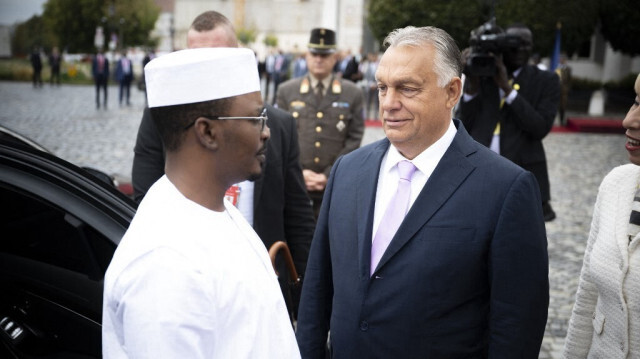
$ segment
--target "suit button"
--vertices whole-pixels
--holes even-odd
[[[316,164],[320,162],[320,161],[319,157],[315,157],[314,159],[314,163],[316,163]]]
[[[294,118],[298,118],[299,117],[299,113],[296,111],[297,112],[293,112],[292,115]]]
[[[317,112],[317,118],[321,119],[322,117],[323,119],[323,113],[321,112]]]
[[[321,143],[318,141],[315,142],[315,147],[318,148],[322,147],[321,146]]]
[[[322,128],[321,126],[317,126],[315,130],[316,130],[317,134],[318,133],[322,132]]]
[[[361,331],[367,331],[368,329],[368,323],[366,321],[362,321],[360,324],[360,327]]]

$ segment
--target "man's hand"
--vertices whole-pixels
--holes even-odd
[[[494,80],[497,86],[504,91],[505,95],[504,96],[508,96],[512,89],[511,85],[509,84],[509,80],[508,73],[506,67],[503,62],[501,55],[497,56],[494,55],[495,61],[495,65],[497,70],[494,76]]]
[[[324,190],[327,183],[327,176],[322,173],[317,173],[313,171],[308,169],[304,169],[303,174],[307,190],[312,191],[320,191]]]

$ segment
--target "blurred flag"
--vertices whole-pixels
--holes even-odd
[[[552,53],[550,61],[550,66],[549,70],[551,71],[555,71],[559,63],[560,54],[561,50],[561,24],[559,21],[557,24],[556,35],[553,52]]]

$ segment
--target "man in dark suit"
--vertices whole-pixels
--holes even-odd
[[[101,88],[104,92],[103,103],[104,110],[107,106],[108,89],[107,87],[109,75],[109,63],[108,59],[104,55],[102,50],[99,50],[92,62],[92,73],[96,88],[96,108],[100,109],[100,92]]]
[[[324,358],[329,330],[332,358],[537,358],[544,332],[548,305],[548,262],[546,237],[538,187],[533,175],[492,152],[472,139],[458,120],[452,120],[451,113],[461,93],[461,70],[460,53],[453,39],[444,31],[431,27],[418,28],[409,27],[393,31],[385,40],[386,51],[381,60],[376,74],[380,96],[380,111],[386,138],[345,155],[333,165],[311,249],[298,317],[297,337],[303,358]],[[402,173],[407,165],[413,169],[413,175]]]
[[[300,142],[300,159],[306,186],[314,207],[314,214],[318,215],[324,191],[332,165],[339,156],[357,149],[360,145],[364,130],[363,107],[363,94],[360,88],[353,83],[333,75],[333,69],[337,61],[336,48],[336,34],[332,29],[316,28],[311,31],[306,57],[308,76],[289,80],[281,85],[276,94],[277,107],[291,113],[297,122],[298,134]]]
[[[41,52],[39,47],[34,47],[33,51],[30,56],[30,61],[32,66],[33,74],[33,87],[42,87],[42,82],[41,75],[42,67]]]
[[[299,148],[295,123],[290,114],[266,105],[271,136],[267,144],[267,153],[263,175],[253,183],[244,182],[228,191],[227,196],[235,203],[251,224],[268,249],[275,241],[284,241],[289,245],[298,275],[304,275],[308,254],[315,224],[310,202],[305,189],[299,159]],[[147,108],[144,113],[138,132],[134,153],[132,179],[136,201],[140,201],[152,184],[164,174],[164,165],[165,161],[163,144]],[[232,25],[226,17],[214,11],[209,11],[197,16],[188,32],[187,41],[189,48],[208,47],[237,47],[237,42]],[[288,275],[283,259],[279,257],[276,265],[289,310],[295,311],[298,301],[297,294],[286,291]]]
[[[126,100],[126,105],[129,106],[130,104],[130,86],[133,79],[133,73],[131,60],[127,56],[126,50],[123,50],[121,54],[121,58],[118,60],[116,68],[116,79],[119,83],[119,105],[122,106],[123,98]]]
[[[558,78],[554,73],[542,70],[528,63],[533,44],[532,32],[523,25],[512,25],[506,30],[506,34],[519,36],[521,46],[505,49],[501,56],[495,56],[496,75],[489,77],[480,77],[466,70],[467,78],[459,116],[472,137],[535,175],[539,185],[542,197],[544,217],[546,221],[553,220],[556,216],[550,204],[550,189],[545,152],[542,141],[552,128],[560,98],[560,87]]]
[[[51,70],[50,81],[50,85],[53,86],[54,82],[59,86],[60,84],[60,70],[62,59],[58,49],[58,47],[54,46],[48,60]]]

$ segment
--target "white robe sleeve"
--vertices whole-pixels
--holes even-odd
[[[119,291],[120,303],[115,313],[123,324],[120,338],[126,338],[126,343],[121,343],[130,358],[204,358],[211,357],[215,343],[211,340],[216,324],[216,319],[212,310],[214,301],[213,292],[201,272],[186,258],[174,250],[167,248],[160,248],[148,253],[131,263],[126,275],[122,275],[115,285],[115,290]]]

